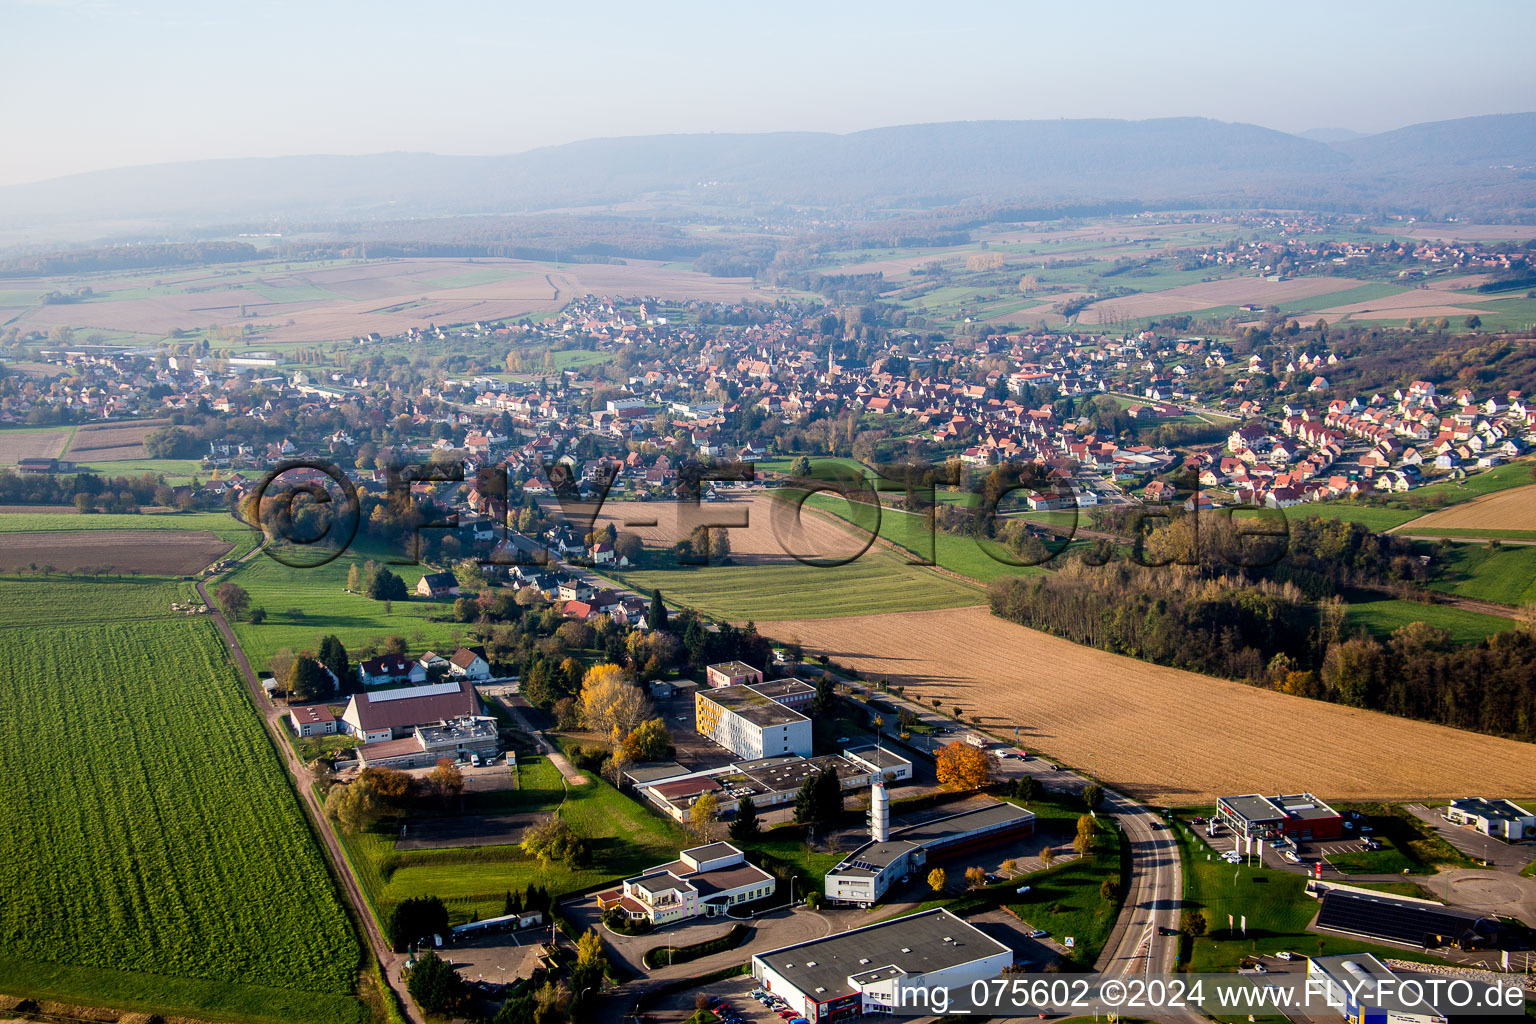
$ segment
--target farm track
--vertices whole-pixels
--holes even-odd
[[[284,734],[283,711],[269,699],[236,636],[217,603],[210,598],[203,581],[197,581],[196,590],[206,605],[249,691],[256,710],[262,716],[270,737],[311,820],[312,828],[323,844],[335,876],[380,965],[394,996],[410,1024],[427,1024],[425,1015],[408,992],[403,975],[404,957],[395,953],[384,937],[338,839],[328,822],[318,796],[306,781],[307,771]],[[246,555],[242,562],[258,554],[259,548]]]

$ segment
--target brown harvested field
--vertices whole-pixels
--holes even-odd
[[[1474,286],[1483,279],[1476,276],[1467,276],[1404,291],[1396,294],[1318,310],[1320,314],[1329,317],[1348,316],[1350,320],[1373,319],[1393,319],[1428,316],[1462,316],[1479,312],[1475,305],[1502,297],[1498,295],[1460,292],[1454,289]]]
[[[1341,291],[1366,283],[1355,279],[1336,277],[1301,277],[1273,283],[1262,277],[1245,276],[1179,286],[1164,290],[1102,300],[1087,307],[1078,318],[1084,322],[1100,322],[1094,314],[1102,311],[1104,322],[1117,318],[1135,318],[1199,310],[1218,306],[1251,304],[1261,306],[1275,305]]]
[[[1443,529],[1536,530],[1536,483],[1491,493],[1429,514],[1398,527],[1393,531],[1411,534],[1417,531]]]
[[[15,465],[23,458],[55,458],[61,456],[70,438],[70,429],[66,427],[58,430],[10,430],[0,431],[0,465]]]
[[[798,516],[793,505],[761,492],[717,502],[705,502],[696,506],[675,502],[605,502],[598,516],[598,525],[611,521],[618,530],[638,534],[647,548],[668,549],[701,525],[728,526],[733,562],[742,565],[785,564],[795,561],[795,557],[831,561],[856,557],[868,546],[869,534],[857,535],[853,527],[808,507]],[[591,514],[589,506],[580,506],[582,518]]]
[[[157,336],[179,328],[255,323],[266,327],[254,341],[310,341],[349,338],[372,331],[396,335],[410,327],[500,319],[532,313],[556,311],[574,296],[592,294],[731,301],[782,293],[745,278],[718,278],[652,261],[631,260],[623,264],[579,264],[562,266],[514,259],[402,259],[267,272],[265,266],[225,267],[182,275],[167,274],[148,280],[127,278],[101,285],[102,296],[87,303],[36,306],[15,321],[44,329],[55,325],[124,330]],[[490,271],[505,274],[485,283],[454,285]],[[57,286],[56,279],[41,278],[25,281],[45,290]]]
[[[1019,726],[1019,745],[1098,773],[1108,784],[1161,804],[1209,803],[1219,794],[1311,791],[1329,800],[1449,797],[1475,791],[1527,796],[1536,794],[1536,746],[1286,695],[1102,652],[995,618],[983,607],[858,617],[757,623],[764,635],[802,643],[806,650],[858,668],[866,678],[886,677],[926,703],[933,697],[982,715],[987,729],[1002,735]]]
[[[30,564],[51,565],[61,571],[110,566],[115,573],[134,571],[155,575],[183,575],[200,570],[230,550],[231,544],[206,531],[163,531],[103,530],[96,531],[0,534],[0,569],[12,571]]]
[[[110,461],[116,459],[144,459],[142,441],[147,435],[160,426],[170,423],[165,419],[155,419],[123,424],[103,424],[84,426],[77,429],[68,450],[72,456],[77,456],[76,461]],[[122,454],[126,451],[135,451],[139,454]]]
[[[1407,227],[1387,226],[1374,229],[1379,233],[1402,237],[1411,237],[1425,239],[1487,241],[1522,240],[1536,238],[1536,229],[1528,225],[1503,225],[1426,223],[1422,222]]]

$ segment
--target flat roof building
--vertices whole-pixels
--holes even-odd
[[[748,684],[765,680],[763,672],[741,661],[730,661],[707,666],[706,671],[706,681],[708,686],[718,688]]]
[[[1490,800],[1479,797],[1453,799],[1445,813],[1445,818],[1452,823],[1472,827],[1484,834],[1508,841],[1519,841],[1536,838],[1536,815],[1509,800]]]
[[[632,920],[643,920],[653,925],[671,924],[698,916],[715,916],[723,914],[733,905],[766,898],[775,891],[776,881],[773,875],[747,862],[741,850],[726,842],[715,842],[681,851],[677,860],[653,867],[641,874],[624,880],[620,887],[596,893],[595,900],[604,912],[617,909]]]
[[[974,982],[997,977],[1014,962],[1012,949],[944,909],[940,908],[753,955],[752,972],[756,981],[812,1022],[830,1021],[929,1003],[914,1004],[912,989],[962,988]]]
[[[1319,987],[1319,994],[1348,1021],[1389,1021],[1405,1024],[1439,1024],[1455,1016],[1432,1004],[1427,993],[1424,1000],[1410,1005],[1397,993],[1400,983],[1395,972],[1372,954],[1362,952],[1308,958],[1307,973],[1309,984],[1316,983]]]
[[[1216,819],[1244,838],[1272,840],[1281,836],[1298,841],[1314,841],[1340,838],[1343,834],[1343,817],[1323,801],[1310,793],[1266,797],[1258,794],[1222,797],[1218,799]]]
[[[759,691],[755,685],[734,685],[698,691],[695,695],[696,726],[698,732],[743,758],[752,759],[789,754],[810,757],[812,753],[812,731],[810,718]]]

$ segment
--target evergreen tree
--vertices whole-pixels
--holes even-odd
[[[668,625],[668,612],[664,602],[661,590],[657,588],[653,593],[648,615],[648,626],[653,631],[666,630]]]
[[[729,834],[731,838],[739,840],[751,840],[757,838],[761,831],[756,807],[750,795],[746,795],[739,800],[735,816],[729,827]]]
[[[835,681],[829,676],[824,675],[816,684],[816,690],[810,708],[813,719],[821,719],[830,717],[834,709],[835,693]]]
[[[295,659],[286,682],[286,688],[291,695],[302,701],[313,701],[325,696],[331,689],[330,679],[323,670],[319,662],[307,653],[301,655]]]
[[[334,635],[326,635],[320,642],[317,658],[320,664],[332,673],[343,690],[347,690],[350,673],[349,659],[345,648],[338,637]]]

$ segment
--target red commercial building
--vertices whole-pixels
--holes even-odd
[[[1216,819],[1241,837],[1271,840],[1280,836],[1304,842],[1338,839],[1344,835],[1343,816],[1311,793],[1265,797],[1257,794],[1223,797],[1218,799]]]

